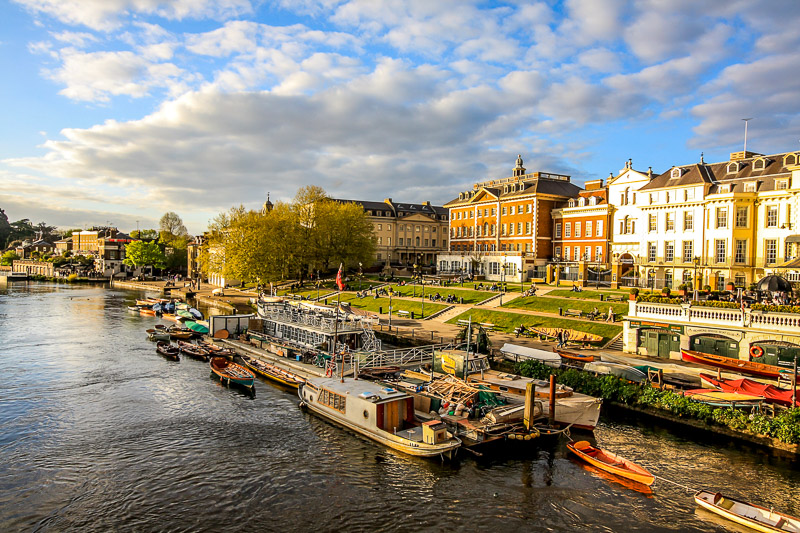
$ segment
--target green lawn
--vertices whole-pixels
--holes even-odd
[[[628,313],[628,303],[620,303],[616,302],[610,303],[597,300],[589,300],[532,296],[533,297],[520,297],[502,305],[503,308],[513,308],[544,312],[557,314],[560,307],[564,310],[571,309],[578,309],[587,313],[591,313],[596,306],[600,314],[607,314],[609,306],[613,308],[616,315],[623,315]]]
[[[352,307],[362,309],[376,313],[382,310],[383,313],[389,313],[389,298],[384,297],[376,298],[371,297],[361,298],[356,297],[355,294],[343,293],[341,296],[341,302],[349,302]],[[417,300],[413,301],[398,299],[392,299],[392,307],[394,312],[401,310],[410,312],[414,312],[415,317],[419,317],[422,311],[422,302]],[[438,304],[427,301],[424,304],[424,315],[427,316],[447,307],[447,305]],[[335,304],[335,298],[328,299],[328,304]]]
[[[516,313],[471,309],[449,320],[448,323],[457,324],[458,320],[467,320],[471,316],[473,322],[488,323],[494,324],[497,329],[509,333],[513,333],[515,328],[523,324],[527,327],[548,327],[565,328],[600,335],[604,338],[601,344],[608,342],[622,331],[622,326],[614,325],[603,322],[592,322],[550,317],[534,316]]]
[[[425,298],[429,301],[429,295],[438,293],[442,298],[446,298],[450,293],[457,298],[463,298],[463,304],[475,304],[483,301],[499,293],[488,291],[479,291],[463,289],[464,290],[453,287],[433,286],[425,285]],[[403,286],[395,285],[391,285],[396,294],[406,297],[414,297],[419,298],[421,293],[421,286],[417,285],[407,285]]]
[[[599,300],[600,295],[618,297],[623,296],[626,300],[630,290],[612,290],[594,291],[585,289],[580,292],[575,292],[570,290],[556,289],[545,294],[548,296],[577,299],[592,299]]]

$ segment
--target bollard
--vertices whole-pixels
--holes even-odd
[[[604,300],[604,295],[602,294],[600,294],[599,298],[601,302]]]
[[[382,306],[379,306],[379,310],[378,313],[380,314],[384,313],[382,311]]]
[[[563,308],[559,307],[558,310],[558,314],[559,316],[563,316]]]
[[[413,319],[415,318],[414,311],[411,311],[410,314],[410,318]]]
[[[431,331],[431,341],[435,340],[434,339],[434,333],[435,332]]]

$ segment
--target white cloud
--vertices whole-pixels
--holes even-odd
[[[88,45],[97,41],[97,37],[89,33],[83,32],[78,32],[64,31],[62,32],[52,34],[54,38],[60,41],[71,45],[77,48],[84,48]]]

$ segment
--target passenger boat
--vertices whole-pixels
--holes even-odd
[[[235,384],[252,389],[254,385],[255,376],[252,372],[242,366],[232,362],[223,357],[212,357],[210,361],[210,367],[213,374],[219,378],[221,382],[228,385]]]
[[[259,359],[245,355],[242,356],[245,366],[256,374],[279,384],[296,389],[306,380],[298,375],[272,364],[267,363]]]
[[[594,356],[590,354],[581,354],[576,352],[561,350],[557,349],[556,352],[559,356],[570,361],[580,362],[585,363],[594,361]]]
[[[776,366],[756,362],[730,358],[717,355],[681,349],[682,359],[685,361],[703,364],[736,372],[777,379],[780,374],[780,368]]]
[[[169,342],[159,341],[156,346],[157,352],[163,356],[171,360],[178,361],[180,360],[180,351],[178,347],[170,344]]]
[[[392,388],[384,387],[372,382],[347,378],[311,378],[299,386],[298,392],[301,404],[320,416],[395,450],[414,456],[452,458],[461,444],[460,440],[451,434],[443,422],[434,420],[420,424],[414,419],[414,404],[412,396]]]
[[[750,394],[762,397],[768,402],[782,404],[780,405],[792,406],[793,390],[780,389],[772,385],[759,382],[745,378],[733,380],[734,379],[718,379],[706,374],[701,373],[700,378],[710,384],[725,392]],[[800,394],[795,399],[795,405],[800,407]]]
[[[182,341],[178,341],[177,344],[181,352],[182,353],[197,360],[208,361],[210,357],[209,352],[203,348],[197,345],[190,343]]]
[[[724,496],[720,492],[714,493],[707,491],[698,491],[694,497],[695,502],[701,507],[720,516],[758,531],[767,533],[780,532],[800,532],[800,519],[791,516],[777,511]]]
[[[592,465],[605,471],[637,482],[648,486],[652,485],[655,480],[654,476],[644,468],[628,460],[614,454],[593,446],[587,441],[579,441],[566,444],[568,449],[582,459]]]

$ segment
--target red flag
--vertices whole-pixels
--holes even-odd
[[[343,291],[345,286],[343,280],[342,264],[340,262],[340,266],[336,277],[336,284],[339,290]]]

